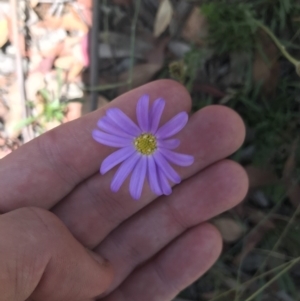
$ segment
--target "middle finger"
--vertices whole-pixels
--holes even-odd
[[[115,276],[108,292],[110,292],[114,289],[136,268],[151,258],[177,237],[189,229],[229,209],[234,206],[244,198],[247,190],[248,182],[247,176],[243,168],[232,161],[226,160],[218,162],[185,181],[180,185],[174,188],[174,194],[155,201],[125,222],[111,233],[93,250],[109,261],[113,266],[115,272]]]

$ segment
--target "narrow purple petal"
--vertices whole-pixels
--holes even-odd
[[[125,138],[112,135],[102,132],[98,130],[93,130],[92,135],[94,139],[95,140],[100,143],[108,146],[117,147],[124,147],[128,146],[132,144],[133,140],[129,138]]]
[[[159,140],[157,141],[158,145],[159,148],[172,149],[173,149],[177,148],[180,144],[180,140],[178,139],[170,139],[168,140]]]
[[[155,161],[152,156],[148,156],[147,158],[148,162],[148,181],[151,189],[155,194],[159,196],[162,195],[162,192],[159,184],[157,171],[157,167],[155,163]]]
[[[155,100],[153,104],[151,109],[150,120],[151,121],[150,128],[150,132],[154,134],[155,134],[158,128],[160,121],[165,105],[165,101],[161,98],[160,98],[156,100]]]
[[[131,156],[135,151],[134,147],[130,146],[129,147],[125,147],[118,150],[112,153],[112,154],[105,158],[101,165],[100,172],[102,174],[104,174],[120,163],[122,162]]]
[[[112,109],[108,109],[106,113],[108,117],[112,120],[115,125],[122,129],[129,134],[135,136],[137,136],[141,134],[141,131],[139,127],[126,115],[119,109],[117,108],[110,108]]]
[[[158,168],[158,175],[160,183],[161,188],[164,195],[170,195],[172,192],[172,190],[168,181],[166,177],[160,168]]]
[[[178,174],[167,161],[158,150],[153,156],[156,163],[159,168],[160,169],[161,169],[168,179],[177,184],[181,182],[181,179],[179,175]]]
[[[110,134],[112,134],[116,136],[127,138],[134,138],[134,136],[127,133],[122,129],[117,126],[106,116],[104,116],[99,120],[97,124],[100,129]]]
[[[138,200],[141,196],[142,191],[145,179],[147,168],[147,157],[145,156],[141,156],[133,171],[130,182],[130,193],[133,198],[133,199]]]
[[[160,128],[157,132],[156,135],[159,139],[165,139],[172,136],[176,134],[181,130],[182,130],[187,123],[188,121],[188,114],[185,112],[181,112],[174,117],[161,127]]]
[[[161,154],[164,156],[166,160],[175,164],[179,166],[189,166],[193,164],[194,162],[194,157],[190,155],[182,154],[178,153],[165,149],[160,149]]]
[[[137,153],[134,153],[131,157],[125,160],[118,169],[114,176],[112,181],[111,184],[111,189],[113,192],[117,192],[120,188],[121,186],[132,171],[140,157]]]
[[[138,123],[140,127],[143,132],[148,132],[149,130],[149,95],[143,95],[139,100],[137,106],[137,113],[136,111]]]

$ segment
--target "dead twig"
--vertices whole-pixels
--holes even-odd
[[[28,110],[26,103],[26,94],[25,89],[24,76],[21,52],[20,53],[21,46],[19,37],[18,16],[18,0],[10,0],[11,9],[12,13],[11,15],[12,27],[13,37],[16,54],[16,69],[19,92],[20,102],[23,108],[23,112],[22,116],[25,121],[29,115]],[[33,139],[34,137],[33,131],[31,126],[25,126],[22,131],[23,138],[25,143]]]
[[[98,82],[98,78],[99,56],[98,50],[99,46],[98,40],[99,18],[101,18],[100,14],[99,5],[100,0],[94,0],[93,3],[92,26],[90,37],[90,85],[93,87],[97,86]],[[92,90],[90,95],[91,99],[91,111],[94,111],[97,107],[98,97],[98,93],[95,89],[93,92]]]

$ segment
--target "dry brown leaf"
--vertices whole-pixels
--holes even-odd
[[[273,184],[278,182],[279,180],[275,173],[271,170],[269,169],[265,169],[251,165],[249,165],[245,167],[249,180],[249,187],[251,188],[255,188]]]
[[[62,42],[60,42],[48,48],[40,49],[40,53],[44,58],[52,57],[50,58],[55,57],[63,55],[61,54],[64,49],[64,43]]]
[[[299,142],[298,136],[293,142],[291,146],[291,148],[289,156],[285,164],[283,172],[283,178],[287,185],[288,185],[289,180],[291,180],[291,178],[296,166],[296,153],[298,146],[298,140]]]
[[[279,78],[280,68],[278,60],[279,58],[279,51],[274,43],[266,33],[262,32],[261,31],[259,41],[261,45],[261,50],[256,50],[254,58],[253,71],[253,78],[256,83],[263,83],[263,93],[267,96],[272,96],[275,92],[278,84]]]
[[[46,85],[45,89],[47,89],[51,96],[52,95],[54,97],[59,97],[63,95],[66,89],[67,84],[63,84],[61,88],[61,93],[62,94],[58,95],[60,83],[66,83],[67,76],[67,72],[64,70],[52,70],[48,72],[46,77],[45,78]]]
[[[50,10],[52,5],[54,4],[49,1],[47,2],[49,3],[43,3],[47,1],[43,1],[43,2],[39,4],[39,5],[35,7],[35,11],[39,17],[39,18],[43,20],[43,19],[49,15],[49,10]]]
[[[169,38],[165,38],[161,40],[153,46],[154,47],[153,50],[150,51],[146,57],[148,63],[155,64],[159,64],[162,66],[164,62],[165,56],[165,51],[166,47],[169,42]]]
[[[67,122],[80,118],[82,113],[82,103],[78,102],[69,102],[67,106],[67,112],[64,119],[63,123]]]
[[[9,33],[8,28],[8,23],[7,19],[1,19],[0,22],[0,49],[8,40]]]
[[[67,36],[64,40],[64,48],[70,49],[71,48],[72,48],[78,44],[80,44],[81,40],[81,37],[76,36],[72,37],[71,36]]]
[[[36,63],[38,64],[36,68],[31,71],[37,72],[40,72],[45,74],[45,73],[49,72],[52,68],[55,58],[56,57],[48,57],[44,59],[43,59],[39,62]]]
[[[211,84],[200,83],[196,82],[193,87],[193,91],[196,91],[210,95],[215,98],[224,98],[226,95],[226,93],[220,90],[218,87],[214,86]]]
[[[208,33],[208,25],[207,21],[205,17],[201,12],[201,10],[197,7],[196,8],[195,6],[186,22],[184,27],[182,31],[182,37],[186,40],[193,43],[199,44],[203,45],[206,37],[207,37]]]
[[[92,0],[77,0],[77,2],[87,8],[92,8]]]
[[[55,16],[46,15],[44,18],[44,20],[37,23],[36,26],[42,28],[47,28],[48,30],[55,29],[53,30],[58,29],[62,27],[62,18],[54,17]]]
[[[224,217],[220,217],[213,220],[212,223],[217,227],[221,234],[223,239],[226,243],[231,243],[236,241],[243,235],[244,231],[244,230],[241,224],[230,218]]]
[[[9,108],[5,105],[3,101],[0,101],[0,117],[3,118],[5,117],[8,112]]]
[[[87,24],[91,24],[91,15],[90,10],[87,9],[83,10],[84,18],[86,19],[87,25],[72,7],[70,7],[70,11],[62,16],[63,17],[58,17],[46,15],[43,21],[38,22],[35,26],[44,28],[43,27],[48,29],[57,29],[62,28],[69,31],[80,31],[86,33],[88,33],[88,29],[89,29]]]
[[[262,220],[264,220],[266,216],[264,212],[255,208],[249,206],[245,206],[245,210],[247,213],[247,219],[253,223],[255,224],[259,224]],[[266,220],[264,223],[266,228],[272,228],[274,225],[272,221],[270,220]]]
[[[249,235],[246,240],[245,240],[243,249],[241,253],[235,257],[234,261],[233,261],[236,266],[240,265],[241,261],[260,243],[265,236],[267,232],[268,232],[276,227],[272,221],[268,220],[267,220],[257,228],[251,233]],[[262,218],[256,221],[259,222],[266,216],[262,214],[257,215],[259,216],[252,216],[252,220],[258,219],[257,217]]]
[[[296,155],[299,144],[299,141],[298,136],[293,142],[291,148],[289,156],[285,164],[283,172],[283,181],[287,189],[290,202],[297,208],[299,206],[300,202],[300,186],[297,184],[295,184],[295,179],[293,179],[293,175],[296,167]]]
[[[4,158],[6,156],[12,152],[9,148],[5,147],[5,148],[0,150],[0,159]]]
[[[60,69],[69,70],[72,66],[74,62],[74,59],[72,55],[68,55],[70,56],[64,56],[60,57],[55,60],[54,65],[55,67]]]
[[[295,208],[299,208],[298,207],[300,203],[300,185],[297,185],[290,189],[289,193],[288,191],[288,196],[290,201]]]
[[[92,10],[87,8],[88,9],[82,9],[81,12],[83,18],[86,24],[90,27],[92,26]]]
[[[36,52],[31,52],[29,57],[30,57],[28,68],[28,72],[33,72],[37,71],[37,70],[40,66],[43,60],[43,56]]]
[[[34,72],[36,73],[32,73],[27,76],[25,84],[26,94],[27,99],[32,101],[35,100],[37,92],[45,87],[44,76],[45,75],[41,72]]]
[[[19,35],[18,36],[20,49],[19,50],[23,58],[24,57],[25,57],[27,53],[26,54],[26,49],[25,38],[23,34],[19,33]],[[8,37],[9,41],[13,44],[16,44],[15,37],[13,33],[12,27],[13,29],[12,20],[10,19],[8,19]]]
[[[77,61],[83,65],[81,66],[84,66],[86,62],[85,54],[83,49],[81,43],[79,43],[73,47],[72,50],[72,54],[75,61]]]
[[[167,44],[169,40],[168,38],[160,40],[156,46],[153,51],[148,54],[147,58],[148,63],[138,65],[133,68],[133,72],[132,87],[134,88],[142,85],[150,81],[158,71],[162,68],[164,61],[164,52]],[[119,78],[119,82],[128,80],[129,74],[128,70],[127,72],[122,73]],[[127,91],[128,88],[126,87],[121,87],[118,91],[120,95]]]
[[[56,120],[54,120],[52,121],[46,122],[44,125],[46,131],[49,131],[59,126],[60,125],[62,124],[58,121]]]
[[[265,221],[257,228],[251,233],[249,235],[246,240],[245,240],[243,249],[241,253],[235,257],[234,262],[234,264],[239,265],[243,258],[249,254],[264,237],[267,232],[275,228],[274,224],[270,219],[266,219],[266,215],[261,211],[247,206],[245,209],[247,211],[249,220],[253,223],[257,225],[258,224],[263,220]]]
[[[172,4],[170,1],[171,0],[161,0],[158,9],[154,25],[154,36],[157,37],[159,36],[166,30],[170,23],[172,19],[173,13],[174,12]]]
[[[10,139],[17,138],[20,134],[22,129],[18,128],[18,125],[23,118],[23,105],[19,91],[18,85],[16,83],[9,87],[9,92],[8,96],[10,101],[9,104],[9,110],[5,117],[5,129],[8,136]]]
[[[0,87],[4,87],[7,86],[8,80],[7,82],[7,77],[3,75],[0,74]]]
[[[35,116],[40,116],[44,114],[45,108],[45,100],[43,96],[39,93],[36,95],[35,104],[35,113],[34,111]]]
[[[132,88],[135,88],[144,84],[150,81],[157,72],[161,69],[161,65],[159,64],[154,64],[148,63],[150,64],[141,64],[134,67],[133,71]],[[123,82],[127,80],[128,78],[128,73],[126,72],[126,73],[121,75],[120,77],[121,83],[123,80]]]
[[[89,66],[89,60],[90,62],[89,55],[89,38],[87,33],[82,39],[80,44],[81,48],[81,52],[83,61],[85,67]]]
[[[6,145],[6,139],[4,139],[1,135],[0,133],[0,147],[2,147]]]
[[[75,61],[71,67],[68,73],[68,74],[67,78],[68,82],[72,82],[76,80],[76,79],[79,75],[83,69],[84,66],[83,66],[82,62]]]
[[[62,26],[65,30],[72,31],[77,31],[75,30],[81,31],[85,33],[88,33],[89,28],[88,27],[80,18],[77,13],[73,10],[66,14],[62,17]]]
[[[39,2],[39,0],[30,0],[30,6],[33,8],[35,8]]]
[[[204,300],[208,300],[208,301],[212,299],[213,299],[214,295],[215,297],[215,292],[213,291],[211,292],[209,292],[201,293],[201,298]],[[187,300],[190,301],[192,300]]]

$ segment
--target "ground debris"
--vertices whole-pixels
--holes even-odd
[[[3,117],[5,135],[12,139],[19,139],[22,144],[21,128],[29,124],[33,125],[35,137],[50,127],[47,123],[55,124],[63,122],[62,116],[66,113],[64,99],[72,100],[83,98],[83,91],[77,87],[82,87],[81,73],[87,65],[87,55],[86,38],[91,20],[86,19],[87,13],[91,8],[91,1],[61,1],[57,3],[36,0],[38,1],[22,1],[18,3],[19,21],[24,23],[19,38],[19,43],[24,49],[16,49],[12,32],[9,3],[0,2],[1,9],[0,20],[0,60],[1,64],[0,77],[0,101],[6,104],[7,110]],[[23,71],[25,75],[24,83],[29,114],[27,120],[22,120],[23,105],[14,103],[19,99],[16,94],[18,90],[16,85],[17,77],[15,73],[16,69],[16,50],[21,52],[23,63]],[[61,103],[52,112],[52,116],[43,117],[44,113],[43,109],[47,108],[57,102]],[[46,107],[40,105],[40,91],[48,95]]]

